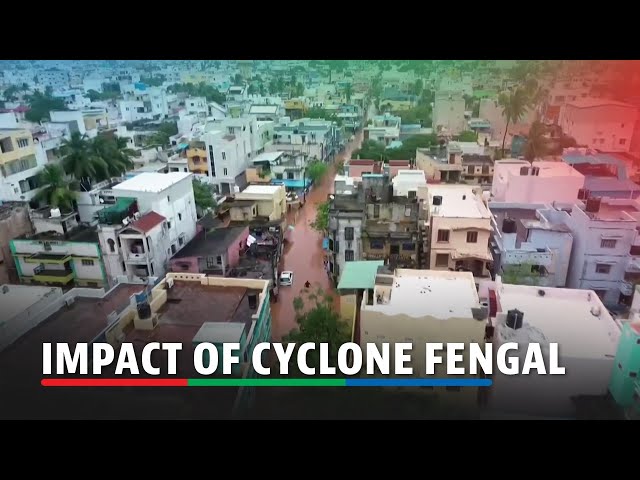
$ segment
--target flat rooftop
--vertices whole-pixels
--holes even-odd
[[[60,241],[62,240],[70,242],[95,243],[99,243],[99,235],[96,227],[77,226],[65,234],[54,232],[41,232],[29,235],[24,235],[20,237],[16,238],[16,240],[45,240]]]
[[[622,107],[636,109],[636,107],[630,104],[622,102],[607,99],[593,98],[586,98],[567,102],[567,104],[577,108],[607,107],[607,106]]]
[[[636,221],[633,214],[638,212],[639,209],[629,203],[625,204],[609,203],[603,200],[600,205],[598,212],[586,212],[586,206],[584,203],[576,205],[588,216],[593,220],[610,221]]]
[[[144,172],[112,187],[112,190],[121,191],[131,191],[151,193],[158,193],[166,189],[192,175],[190,172],[172,172],[166,173]]]
[[[272,195],[276,193],[280,189],[284,187],[277,185],[248,185],[239,195],[245,194],[266,195]]]
[[[198,257],[209,256],[216,256],[227,252],[228,248],[233,244],[248,227],[241,226],[229,227],[219,228],[210,232],[203,231],[194,238],[172,258]]]
[[[518,340],[526,342],[558,342],[561,346],[561,353],[564,357],[597,359],[615,356],[620,332],[619,328],[595,292],[588,290],[579,290],[559,288],[549,288],[504,284],[498,291],[499,303],[504,314],[511,309],[517,309],[523,312],[523,328],[516,331]],[[544,296],[539,294],[540,289],[544,291]]]
[[[0,328],[6,322],[46,297],[53,296],[61,292],[59,288],[22,285],[5,285],[0,286],[0,303],[2,307],[0,311]]]
[[[432,216],[455,218],[474,218],[478,219],[491,217],[489,210],[480,198],[474,192],[474,187],[469,185],[431,185],[431,183],[428,188]],[[442,201],[441,205],[437,206],[433,204],[433,199],[436,195],[442,197]]]
[[[397,269],[391,285],[376,285],[374,290],[373,305],[364,306],[364,310],[375,311],[389,315],[398,315],[402,314],[412,317],[422,317],[427,315],[444,320],[451,318],[472,318],[472,308],[479,307],[479,299],[473,275],[469,272]],[[382,295],[382,303],[378,303],[378,295]]]
[[[253,158],[252,163],[268,162],[272,163],[278,160],[285,152],[281,151],[274,151],[272,152],[265,152]]]

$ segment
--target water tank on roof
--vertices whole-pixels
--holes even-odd
[[[514,219],[506,218],[503,220],[502,229],[503,233],[508,234],[518,233],[517,232],[517,227],[516,222]]]
[[[584,188],[580,188],[578,192],[578,199],[581,200],[587,200],[589,197],[589,190]]]
[[[538,167],[532,167],[531,174],[531,175],[535,176],[539,176],[540,168]]]
[[[56,218],[61,217],[61,212],[59,208],[52,208],[50,211],[50,217],[52,218]]]
[[[588,198],[586,202],[586,212],[592,213],[596,213],[599,212],[601,203],[601,198]]]
[[[529,175],[529,167],[527,166],[522,166],[520,170],[520,175],[523,176]]]
[[[506,323],[507,327],[516,330],[522,328],[523,324],[523,313],[517,309],[512,309],[507,312],[507,316]]]
[[[434,196],[433,199],[433,205],[436,206],[442,205],[442,196]]]

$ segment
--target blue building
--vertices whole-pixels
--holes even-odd
[[[589,191],[589,195],[593,197],[602,197],[624,199],[636,199],[640,197],[640,186],[629,179],[628,171],[626,163],[622,160],[612,155],[602,153],[588,154],[574,152],[563,155],[562,160],[584,175],[585,179],[584,188]]]

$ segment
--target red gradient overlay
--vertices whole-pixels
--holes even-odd
[[[78,379],[46,378],[41,380],[41,385],[45,387],[136,387],[188,387],[188,379],[113,379],[89,378]]]

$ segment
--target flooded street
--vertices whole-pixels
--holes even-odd
[[[322,246],[323,238],[322,234],[314,230],[311,226],[315,219],[317,205],[325,201],[327,197],[333,190],[333,182],[336,174],[335,165],[331,163],[329,172],[318,185],[314,185],[306,199],[306,204],[296,213],[292,211],[289,215],[289,225],[294,225],[294,230],[289,233],[289,241],[285,246],[283,263],[281,261],[281,271],[294,271],[294,278],[293,285],[279,288],[278,302],[271,304],[273,319],[272,336],[275,341],[279,341],[283,336],[296,327],[293,299],[304,289],[304,285],[307,280],[312,284],[311,291],[319,287],[334,294],[334,290],[324,266],[324,252]],[[363,135],[361,131],[353,141],[347,144],[344,152],[336,156],[336,162],[349,159],[353,150],[359,148]]]

